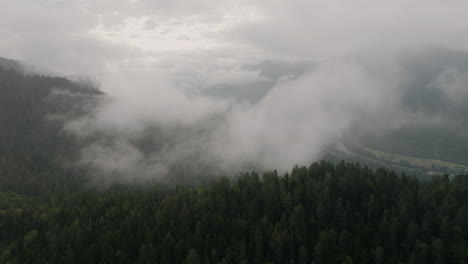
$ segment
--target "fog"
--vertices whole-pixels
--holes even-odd
[[[468,3],[464,1],[343,1],[339,0],[249,1],[238,0],[214,1],[132,1],[42,0],[33,2],[20,0],[1,3],[5,7],[0,18],[0,56],[19,59],[51,71],[71,75],[89,76],[105,94],[87,116],[65,122],[64,130],[85,142],[79,164],[92,167],[96,176],[105,181],[124,180],[165,179],[176,171],[189,177],[206,174],[230,174],[249,169],[273,169],[286,170],[297,164],[305,165],[321,158],[327,149],[347,138],[369,135],[381,135],[411,124],[442,125],[448,127],[453,120],[441,111],[412,107],[407,103],[408,94],[430,89],[438,90],[449,103],[462,104],[467,97],[468,47]]]

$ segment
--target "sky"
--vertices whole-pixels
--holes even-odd
[[[440,116],[402,109],[402,97],[417,74],[409,71],[429,57],[446,56],[452,52],[468,53],[468,2],[460,0],[396,0],[392,1],[368,0],[193,0],[189,1],[175,0],[0,0],[0,56],[20,60],[44,69],[69,76],[87,76],[108,96],[89,116],[68,122],[65,129],[83,138],[99,132],[113,138],[112,144],[95,143],[84,148],[82,161],[104,171],[128,173],[137,170],[143,175],[162,175],[171,165],[194,156],[202,163],[213,163],[228,169],[257,165],[263,168],[287,169],[296,164],[306,164],[319,158],[324,149],[343,138],[357,127],[366,132],[381,133],[415,122],[440,122]],[[441,65],[425,86],[440,89],[455,103],[462,103],[467,94],[465,85],[467,69],[464,62]],[[134,142],[156,127],[164,141],[158,151],[148,154],[135,147]]]
[[[266,60],[316,60],[334,58],[375,46],[401,46],[437,45],[459,49],[467,49],[468,10],[466,1],[457,0],[439,1],[435,0],[421,1],[411,0],[381,1],[359,0],[353,2],[341,0],[294,0],[290,1],[276,0],[195,0],[190,1],[144,0],[39,0],[35,1],[23,0],[12,1],[2,0],[2,13],[0,19],[0,52],[2,56],[19,59],[70,74],[82,73],[92,74],[101,67],[124,67],[130,69],[175,67],[171,63],[184,64],[188,67],[232,67],[238,63]]]

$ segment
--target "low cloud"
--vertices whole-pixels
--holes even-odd
[[[396,52],[384,53],[373,51],[336,60],[325,61],[317,64],[306,72],[294,78],[279,79],[270,86],[259,101],[241,102],[225,97],[213,97],[209,94],[195,93],[170,82],[155,83],[153,78],[145,79],[143,75],[110,77],[111,82],[104,82],[114,94],[103,102],[93,114],[67,124],[68,130],[84,138],[94,137],[99,140],[93,141],[84,149],[82,162],[95,168],[102,175],[121,180],[165,179],[178,173],[197,175],[234,173],[246,169],[275,169],[286,170],[296,164],[307,164],[321,158],[326,150],[346,138],[357,138],[362,135],[373,136],[383,135],[406,126],[447,126],[446,113],[413,108],[405,101],[412,92],[423,89],[435,81],[437,84],[446,73],[441,66],[436,77],[426,78],[422,73],[427,66],[421,63],[426,57],[415,54],[409,63],[408,52]],[[443,92],[451,93],[450,87],[440,86]],[[416,79],[422,86],[413,86]],[[256,71],[261,78],[262,71]],[[134,87],[130,93],[128,86]],[[289,71],[286,66],[284,73]]]
[[[459,0],[418,2],[399,0],[388,2],[361,0],[350,2],[339,0],[249,1],[225,0],[169,1],[135,1],[45,0],[33,1],[20,0],[4,3],[4,13],[0,18],[0,56],[19,59],[54,72],[91,76],[106,95],[93,100],[96,104],[86,115],[66,123],[65,130],[78,137],[85,145],[80,163],[95,168],[95,175],[110,180],[162,179],[175,171],[179,174],[198,174],[269,168],[287,169],[297,163],[305,164],[320,158],[325,149],[344,138],[384,134],[408,125],[451,126],[459,121],[452,110],[441,107],[448,102],[461,105],[466,97],[466,74],[468,70],[468,2]]]

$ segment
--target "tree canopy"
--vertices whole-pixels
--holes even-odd
[[[461,263],[467,260],[468,218],[468,178],[461,176],[454,177],[440,176],[424,181],[382,169],[373,170],[359,164],[342,162],[336,165],[325,161],[305,167],[296,167],[289,173],[279,176],[275,170],[261,175],[254,172],[244,174],[234,179],[220,178],[200,187],[180,186],[174,188],[162,187],[113,186],[105,190],[86,190],[57,194],[55,200],[45,202],[9,193],[3,193],[0,214],[0,262],[5,263]]]

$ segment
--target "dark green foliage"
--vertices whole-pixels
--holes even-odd
[[[468,178],[461,176],[454,177],[440,176],[427,181],[419,181],[413,177],[400,176],[384,169],[374,170],[355,164],[320,162],[307,167],[295,167],[290,173],[280,177],[274,172],[264,173],[261,177],[255,173],[244,174],[233,180],[221,178],[199,188],[179,186],[175,188],[116,186],[103,191],[85,190],[63,195],[54,203],[39,203],[10,193],[2,195],[10,201],[4,204],[0,212],[0,263],[7,263],[388,263],[461,263],[468,260],[467,231],[468,215]]]

